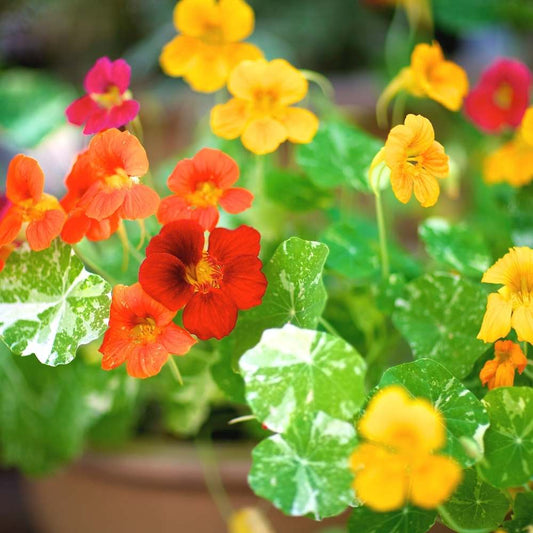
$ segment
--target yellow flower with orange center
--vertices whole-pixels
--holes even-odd
[[[533,250],[528,247],[514,247],[483,274],[482,282],[503,285],[498,291],[489,295],[485,314],[477,338],[487,342],[494,342],[499,339],[506,337],[512,328],[516,331],[519,341],[526,341],[533,344]]]
[[[299,102],[307,95],[308,83],[303,74],[283,59],[276,59],[269,62],[263,59],[253,61],[244,61],[233,70],[229,78],[228,89],[234,98],[226,103],[215,106],[211,112],[211,128],[216,135],[226,139],[234,139],[240,136],[244,146],[253,153],[263,154],[275,151],[281,143],[287,140],[296,143],[310,143],[318,129],[319,119],[309,110],[290,106]]]
[[[263,54],[255,45],[240,42],[252,33],[254,26],[254,13],[250,6],[243,0],[180,0],[174,10],[174,25],[181,34],[164,46],[160,58],[160,63],[164,72],[171,76],[184,78],[194,90],[202,92],[212,92],[224,87],[230,73],[241,61],[260,58]]]
[[[462,478],[461,468],[454,459],[434,453],[445,445],[446,438],[444,418],[426,399],[410,397],[406,390],[399,386],[389,386],[378,392],[369,403],[365,413],[358,423],[358,433],[365,441],[357,447],[350,459],[351,468],[355,475],[353,486],[357,496],[365,505],[378,512],[392,511],[404,507],[407,502],[426,509],[435,508],[448,499]]]
[[[391,171],[390,181],[394,193],[398,200],[406,204],[414,193],[416,198],[423,207],[429,207],[435,204],[439,196],[440,190],[437,178],[446,178],[449,173],[448,157],[445,153],[442,145],[436,141],[432,124],[428,119],[420,115],[408,114],[404,124],[396,126],[390,131],[384,147],[376,156],[372,163],[371,170],[384,161]]]
[[[514,382],[515,369],[521,374],[527,365],[527,359],[519,345],[509,340],[497,341],[495,344],[495,355],[494,359],[487,361],[480,372],[480,379],[483,385],[488,385],[489,390],[499,387],[512,386]]]
[[[384,90],[377,103],[377,112],[379,124],[386,124],[386,112],[388,104],[397,93],[403,90],[417,97],[425,97],[436,101],[448,109],[454,111],[459,110],[468,91],[468,79],[465,70],[455,63],[445,59],[440,45],[435,41],[431,44],[421,43],[416,46],[412,53],[410,65],[402,69]]]

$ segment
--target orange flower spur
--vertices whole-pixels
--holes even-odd
[[[36,159],[18,153],[11,161],[8,168],[6,184],[6,196],[11,203],[0,222],[0,247],[11,244],[17,237],[20,231],[25,227],[25,235],[31,249],[35,251],[43,250],[50,246],[52,240],[59,235],[65,221],[66,216],[61,206],[56,198],[43,192],[44,188],[44,174]]]
[[[489,295],[486,310],[481,327],[477,337],[486,342],[494,342],[499,339],[506,337],[512,328],[516,331],[519,341],[526,341],[533,344],[533,250],[528,247],[514,247],[483,274],[482,282],[503,285],[498,291]]]
[[[281,143],[287,140],[296,143],[310,143],[315,135],[319,124],[318,118],[309,110],[291,106],[304,99],[308,90],[308,83],[303,74],[283,59],[278,59],[268,62],[263,59],[253,61],[244,61],[232,71],[228,84],[228,90],[235,97],[226,103],[217,105],[211,111],[211,129],[217,135],[226,139],[234,139],[240,137],[244,146],[254,154],[265,154],[275,151]]]
[[[493,359],[486,362],[480,373],[480,379],[483,385],[488,385],[489,390],[499,387],[512,386],[514,382],[515,370],[521,375],[527,365],[527,359],[519,345],[509,340],[495,342],[494,350],[495,354]]]
[[[111,370],[124,363],[130,376],[140,378],[146,378],[158,374],[171,355],[185,355],[196,341],[187,331],[172,322],[177,312],[169,310],[146,294],[138,283],[131,286],[116,285],[113,290],[112,304],[110,312],[109,327],[104,336],[103,343],[99,350],[103,354],[102,365],[103,370]]]
[[[177,36],[163,48],[160,61],[163,71],[170,76],[181,77],[196,91],[205,92],[213,92],[224,87],[230,73],[241,61],[257,59],[264,55],[257,47],[249,43],[240,42],[252,33],[254,25],[254,12],[244,0],[180,0],[174,10],[174,25],[181,34]]]

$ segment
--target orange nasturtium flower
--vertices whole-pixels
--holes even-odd
[[[240,136],[244,147],[256,154],[265,154],[275,151],[281,143],[287,140],[296,143],[310,143],[318,130],[319,120],[310,110],[290,106],[300,101],[307,95],[308,83],[303,74],[283,59],[276,59],[269,62],[263,59],[254,61],[245,61],[238,65],[231,73],[228,84],[228,90],[235,97],[226,103],[217,105],[211,111],[211,128],[215,134],[225,139],[234,139]]]
[[[384,90],[377,103],[377,112],[380,123],[386,123],[385,117],[388,104],[399,91],[404,90],[416,97],[426,97],[436,101],[450,110],[455,111],[459,110],[468,91],[468,79],[464,69],[455,63],[445,59],[439,44],[434,41],[431,45],[424,43],[418,44],[412,52],[410,65],[403,68]]]
[[[526,341],[533,344],[533,250],[528,247],[514,247],[485,272],[481,282],[503,285],[498,291],[489,295],[485,314],[477,338],[487,342],[494,342],[499,339],[506,337],[512,328],[516,331],[519,341]]]
[[[31,249],[38,252],[49,247],[53,239],[59,235],[66,218],[64,211],[56,198],[43,192],[44,188],[44,174],[36,159],[18,153],[11,161],[8,168],[6,184],[6,196],[11,203],[0,222],[0,247],[11,244],[17,237],[20,231],[26,224],[25,235]]]
[[[128,374],[133,377],[142,378],[150,377],[158,374],[171,355],[185,355],[196,341],[186,330],[173,323],[176,312],[169,310],[145,293],[138,282],[132,286],[116,285],[113,290],[109,327],[104,336],[103,343],[99,350],[103,354],[102,365],[103,370],[111,370],[125,362]]]
[[[442,415],[424,398],[411,398],[405,389],[399,386],[390,386],[381,390],[373,397],[358,424],[358,432],[363,441],[352,454],[350,462],[355,478],[353,485],[356,495],[365,505],[378,512],[392,511],[404,507],[407,502],[426,509],[433,509],[447,500],[461,480],[462,474],[460,466],[453,458],[435,453],[445,445],[446,439],[445,425]]]
[[[391,171],[390,181],[395,196],[401,203],[407,203],[413,194],[423,207],[433,206],[438,200],[440,190],[437,178],[446,178],[449,173],[448,157],[445,153],[442,145],[436,141],[432,124],[428,119],[420,115],[408,114],[403,125],[394,126],[388,135],[385,145],[375,157],[372,163],[371,170],[384,161]]]
[[[527,359],[522,351],[520,345],[508,340],[495,342],[495,355],[494,359],[487,361],[480,372],[480,379],[483,385],[488,385],[489,390],[499,387],[512,386],[514,382],[515,370],[517,370],[521,375],[527,365]]]
[[[202,92],[213,92],[224,87],[230,73],[242,60],[258,59],[264,55],[255,45],[240,42],[252,33],[254,25],[254,13],[250,6],[243,0],[180,0],[174,8],[174,25],[181,34],[177,36],[164,47],[160,57],[160,63],[164,72],[171,76],[184,78],[194,90]]]

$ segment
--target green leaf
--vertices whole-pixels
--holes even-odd
[[[476,232],[465,224],[451,224],[444,219],[435,217],[427,219],[419,226],[419,235],[425,244],[427,253],[437,261],[448,268],[455,270],[465,275],[480,278],[485,271],[490,267],[493,261],[489,250],[481,234]]]
[[[527,527],[533,525],[533,492],[518,493],[515,499],[512,520],[504,523],[503,526],[507,533],[527,533]]]
[[[475,469],[471,468],[463,471],[463,480],[450,499],[439,508],[439,512],[446,525],[455,530],[463,532],[493,531],[505,518],[510,506],[508,498],[499,490],[486,483],[479,478]]]
[[[481,325],[486,305],[486,292],[482,285],[451,274],[438,273],[425,275],[408,284],[406,297],[396,300],[396,310],[393,314],[392,318],[395,325],[408,342],[415,358],[428,358],[436,360],[443,365],[458,378],[467,376],[478,358],[487,350],[487,345],[476,338]]]
[[[435,511],[422,509],[411,506],[407,506],[397,511],[387,512],[376,512],[364,506],[354,508],[348,522],[348,533],[426,533],[434,523],[437,515]]]
[[[245,386],[244,381],[237,368],[234,368],[234,355],[232,349],[232,344],[229,342],[218,342],[218,359],[211,367],[211,376],[218,387],[228,400],[235,403],[245,404]]]
[[[482,476],[491,484],[500,488],[516,487],[528,482],[533,474],[533,389],[529,387],[516,387],[512,388],[502,387],[490,391],[483,400],[490,417],[490,426],[485,435],[485,460],[479,466]]]
[[[33,253],[26,244],[13,252],[0,276],[0,335],[13,352],[24,356],[35,354],[41,363],[53,366],[69,363],[75,356],[78,346],[96,339],[105,331],[109,314],[110,296],[110,286],[98,275],[87,272],[71,247],[56,239],[47,250]]]
[[[356,350],[342,339],[325,333],[298,328],[289,324],[281,329],[269,329],[264,332],[259,344],[244,354],[240,361],[240,368],[246,384],[246,399],[257,418],[273,431],[280,432],[285,430],[292,419],[300,418],[313,411],[322,411],[335,418],[349,421],[359,409],[365,398],[364,377],[366,366],[365,362]]]
[[[440,412],[444,417],[446,422],[447,440],[445,447],[438,452],[453,457],[464,467],[470,466],[478,460],[483,451],[483,436],[488,426],[488,416],[481,402],[453,376],[441,365],[429,359],[421,359],[414,362],[402,364],[388,369],[384,374],[379,384],[379,388],[394,384],[399,384],[403,386],[415,397],[423,397],[428,399]]]
[[[252,452],[253,462],[248,478],[250,486],[257,495],[267,499],[285,513],[293,516],[312,515],[316,520],[339,514],[349,505],[353,503],[354,498],[351,486],[352,478],[348,462],[350,456],[356,444],[355,431],[351,424],[334,419],[324,413],[320,412],[294,420],[284,435],[277,434],[261,442]]]
[[[303,168],[315,185],[325,188],[336,187],[342,185],[353,187],[362,192],[370,192],[371,190],[368,180],[368,170],[373,158],[382,146],[382,142],[356,127],[345,122],[337,121],[322,121],[319,130],[311,143],[299,145],[296,152],[297,163]]]

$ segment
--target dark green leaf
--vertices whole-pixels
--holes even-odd
[[[348,521],[348,533],[426,533],[434,523],[436,518],[436,512],[431,510],[426,510],[410,506],[407,506],[397,511],[387,512],[376,512],[363,505],[354,509]]]

